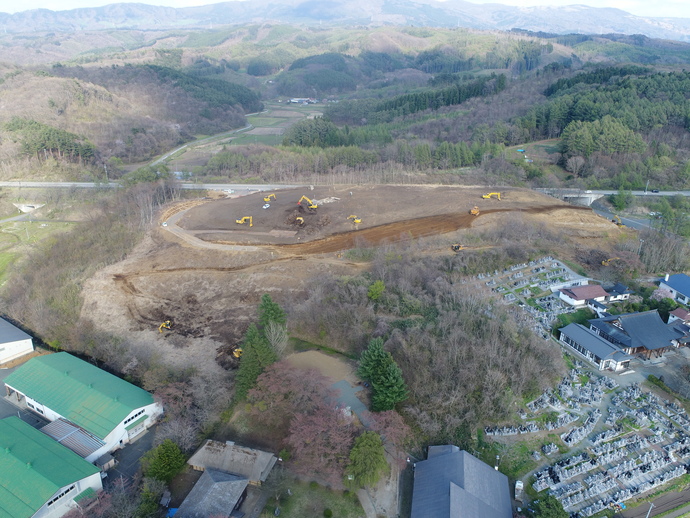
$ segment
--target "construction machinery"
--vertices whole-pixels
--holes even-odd
[[[362,220],[355,215],[351,215],[346,219],[351,219],[354,224],[358,224],[362,222]]]
[[[483,194],[482,197],[484,199],[490,199],[494,197],[498,200],[500,201],[501,199],[501,193],[497,192],[490,192],[492,193]]]
[[[603,260],[601,264],[604,266],[609,266],[612,261],[616,260],[620,260],[620,258],[618,257],[615,257],[604,260]]]
[[[249,222],[249,226],[252,227],[253,225],[253,220],[251,216],[247,216],[249,217],[244,217],[240,219],[237,219],[236,222],[238,224],[244,224],[247,222]]]
[[[301,208],[302,205],[302,201],[306,201],[308,205],[307,206],[309,210],[313,212],[314,211],[318,208],[318,205],[313,201],[307,197],[303,195],[297,203]]]
[[[478,207],[476,206],[474,206],[469,212],[471,215],[478,216],[480,213],[480,211]]]
[[[453,244],[452,243],[451,248],[454,252],[458,252],[467,248],[466,246],[459,244]]]
[[[614,215],[612,222],[616,224],[617,226],[621,227],[625,226],[624,225],[621,220],[621,219],[618,215]]]
[[[305,222],[303,217],[300,216],[296,216],[298,217],[295,217],[295,223],[301,226],[303,226]]]
[[[265,202],[269,202],[272,200],[270,199],[276,200],[276,194],[275,196],[274,192],[263,198]]]
[[[171,321],[169,320],[167,320],[160,324],[159,329],[159,333],[163,333],[165,329],[166,330],[171,330]]]
[[[243,350],[241,347],[237,347],[233,349],[232,352],[233,357],[239,359],[242,355]]]

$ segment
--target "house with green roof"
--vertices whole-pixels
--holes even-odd
[[[101,475],[98,468],[17,417],[10,417],[0,421],[0,518],[59,518],[74,508],[85,495],[93,495],[102,489]]]
[[[11,400],[50,421],[49,435],[81,455],[90,462],[131,442],[153,424],[163,412],[162,406],[154,400],[150,393],[93,365],[64,352],[31,358],[4,380],[6,392]],[[60,426],[50,426],[59,419]]]

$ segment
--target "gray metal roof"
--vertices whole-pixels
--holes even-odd
[[[512,512],[510,491],[507,477],[465,451],[451,445],[429,447],[428,460],[416,463],[415,468],[411,518],[512,518]]]
[[[226,517],[230,516],[234,508],[248,484],[247,478],[207,468],[180,506],[175,515],[178,518],[207,518],[211,516]]]
[[[604,339],[593,331],[577,323],[572,323],[567,326],[558,330],[563,334],[567,336],[584,348],[600,358],[605,359],[612,358],[618,362],[633,358],[624,353],[620,348]]]
[[[278,459],[272,453],[240,446],[230,441],[226,442],[215,441],[208,439],[193,455],[187,462],[196,469],[204,469],[211,468],[222,471],[241,475],[254,482],[264,482]]]
[[[59,418],[44,426],[41,431],[83,458],[87,457],[102,447],[105,443],[77,426],[61,418]]]
[[[643,347],[649,350],[654,350],[666,347],[672,346],[672,340],[678,340],[682,336],[680,332],[664,323],[657,310],[643,312],[615,315],[589,321],[592,325],[600,329],[629,347],[636,348]],[[623,331],[613,325],[616,320],[620,322]]]
[[[0,344],[9,343],[28,339],[32,339],[32,337],[23,331],[4,319],[0,318]]]

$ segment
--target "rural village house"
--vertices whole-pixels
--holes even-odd
[[[204,472],[180,506],[174,516],[180,518],[206,518],[210,516],[227,518],[236,515],[232,513],[240,508],[246,496],[248,481],[245,477],[208,468]]]
[[[682,304],[688,305],[690,302],[690,278],[688,275],[681,273],[682,274],[667,275],[660,281],[659,288],[670,291],[672,293],[674,300]]]
[[[669,313],[669,318],[668,323],[670,324],[674,323],[685,324],[690,324],[690,312],[683,308],[677,308]]]
[[[632,355],[640,354],[647,359],[661,357],[666,351],[678,346],[685,341],[686,335],[676,327],[664,323],[657,310],[615,315],[589,320],[591,330],[607,341],[617,346],[627,354]]]
[[[453,445],[429,446],[427,460],[415,463],[411,518],[509,518],[513,516],[508,478],[504,475],[467,452]]]
[[[272,453],[240,446],[231,441],[223,442],[208,440],[192,455],[188,462],[196,471],[203,471],[202,475],[174,515],[181,518],[205,518],[212,515],[222,517],[236,516],[232,512],[239,509],[247,496],[249,486],[257,486],[266,480],[277,459]]]
[[[5,320],[0,318],[0,364],[5,363],[29,353],[34,350],[33,344],[31,336]]]
[[[589,299],[599,302],[604,302],[610,295],[599,285],[584,285],[573,287],[559,289],[559,298],[569,305],[577,307],[584,307]]]
[[[567,326],[560,329],[560,342],[576,352],[580,356],[597,366],[600,371],[606,369],[616,372],[622,371],[628,368],[632,357],[624,352],[621,348],[606,340],[590,329],[576,323],[572,323]]]
[[[150,393],[65,352],[32,358],[5,379],[6,394],[17,404],[34,412],[50,422],[42,431],[87,460],[93,462],[132,441],[154,423],[163,411],[161,405],[154,401]]]
[[[0,420],[0,518],[59,518],[67,513],[82,501],[87,500],[103,488],[99,469],[30,425],[13,416]]]

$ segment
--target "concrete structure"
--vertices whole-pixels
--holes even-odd
[[[225,472],[240,475],[248,480],[250,484],[259,485],[265,481],[277,460],[276,456],[271,453],[235,445],[232,441],[222,442],[211,440],[207,440],[191,457],[188,462],[195,470],[202,471],[209,469],[213,469]]]
[[[585,285],[574,287],[559,289],[559,298],[569,305],[576,307],[583,307],[587,305],[587,300],[591,299],[600,302],[605,302],[610,295],[599,285]]]
[[[565,327],[560,329],[560,342],[567,346],[578,354],[579,356],[592,363],[600,370],[610,370],[614,372],[619,372],[628,368],[630,362],[633,358],[627,354],[619,347],[609,342],[591,330],[579,324],[572,323]]]
[[[99,469],[16,417],[10,417],[0,421],[0,518],[59,518],[67,513],[86,497],[94,495],[102,489],[102,485]]]
[[[0,364],[5,363],[29,353],[32,352],[34,348],[31,336],[2,318],[0,318]]]
[[[453,445],[429,446],[427,460],[415,463],[411,518],[513,518],[508,477],[466,452]]]
[[[246,497],[248,480],[243,477],[207,468],[180,506],[175,514],[175,518],[206,518],[210,517],[227,518],[234,515],[233,511],[239,509]]]
[[[648,359],[661,357],[670,348],[678,347],[685,339],[684,333],[672,325],[668,325],[663,322],[657,310],[650,311],[615,315],[589,320],[591,330],[610,343],[618,347],[627,354],[639,354]]]
[[[63,352],[32,358],[4,379],[6,394],[18,404],[29,409],[51,422],[46,428],[46,433],[92,462],[104,455],[122,447],[133,440],[154,423],[162,413],[162,406],[154,400],[150,393],[67,353]]]
[[[690,277],[685,274],[680,274],[668,275],[668,274],[661,280],[659,285],[660,289],[665,289],[671,292],[675,300],[680,303],[686,305],[690,304]]]

